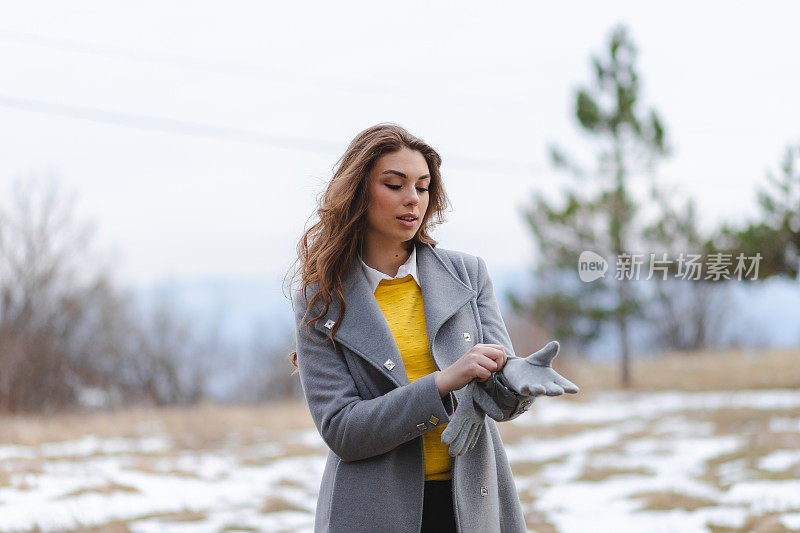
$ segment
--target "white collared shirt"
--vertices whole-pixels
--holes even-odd
[[[412,246],[412,250],[408,259],[404,264],[400,266],[396,276],[392,277],[367,265],[361,260],[363,270],[370,285],[373,293],[377,288],[381,279],[395,279],[404,277],[411,274],[416,282],[421,287],[420,281],[417,273],[416,252],[416,246]]]

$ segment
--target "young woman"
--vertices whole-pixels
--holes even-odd
[[[395,124],[378,124],[359,133],[344,153],[319,203],[318,220],[303,236],[297,248],[302,281],[292,294],[297,326],[295,351],[290,357],[297,368],[313,421],[329,449],[316,508],[315,532],[526,532],[523,514],[507,457],[494,420],[479,410],[471,410],[472,426],[458,418],[458,438],[442,443],[442,434],[460,404],[473,406],[472,398],[464,393],[475,381],[484,382],[515,356],[497,304],[484,259],[467,253],[439,248],[428,232],[439,223],[448,204],[440,172],[441,158],[433,148]]]

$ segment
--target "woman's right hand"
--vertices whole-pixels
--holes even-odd
[[[495,344],[477,344],[454,363],[440,372],[436,377],[436,382],[440,395],[443,396],[454,390],[461,389],[474,379],[480,382],[484,382],[491,377],[491,373],[500,370],[505,364],[507,359],[503,345]]]

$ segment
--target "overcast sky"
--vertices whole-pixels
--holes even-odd
[[[775,168],[787,144],[800,142],[800,5],[796,2],[695,2],[385,2],[137,1],[21,1],[4,6],[0,27],[0,203],[14,177],[51,174],[78,197],[79,216],[99,223],[98,245],[117,250],[120,279],[136,285],[164,279],[224,278],[279,279],[294,258],[296,243],[338,156],[357,132],[378,122],[395,121],[432,144],[442,154],[445,185],[453,205],[448,222],[433,233],[442,246],[483,256],[491,269],[518,267],[533,261],[532,242],[517,212],[535,187],[554,193],[566,178],[548,167],[545,148],[552,141],[577,154],[588,147],[572,119],[573,89],[590,81],[590,55],[603,51],[613,25],[625,22],[639,50],[638,67],[643,83],[643,103],[662,114],[674,152],[657,173],[697,199],[705,226],[754,214],[754,192],[768,168]]]

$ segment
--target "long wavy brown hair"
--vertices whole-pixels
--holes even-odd
[[[307,332],[311,324],[328,314],[333,297],[339,302],[340,310],[334,326],[328,333],[328,337],[335,347],[333,336],[340,324],[346,309],[342,289],[342,278],[362,249],[366,226],[366,218],[369,202],[369,174],[375,163],[382,155],[406,148],[420,152],[426,160],[430,175],[428,208],[421,221],[420,228],[411,240],[411,244],[424,243],[436,246],[437,242],[429,235],[429,230],[445,221],[444,214],[449,205],[440,174],[441,157],[434,149],[421,139],[412,135],[399,125],[392,123],[380,123],[362,131],[353,139],[344,153],[334,166],[334,173],[318,202],[316,213],[319,218],[303,235],[297,246],[298,257],[292,265],[300,264],[292,277],[293,283],[299,272],[301,280],[298,290],[302,290],[306,304],[303,323],[315,303],[322,302],[323,310],[306,323]],[[293,374],[298,372],[296,349],[288,355],[295,368]],[[307,289],[310,284],[320,287],[309,301]]]

